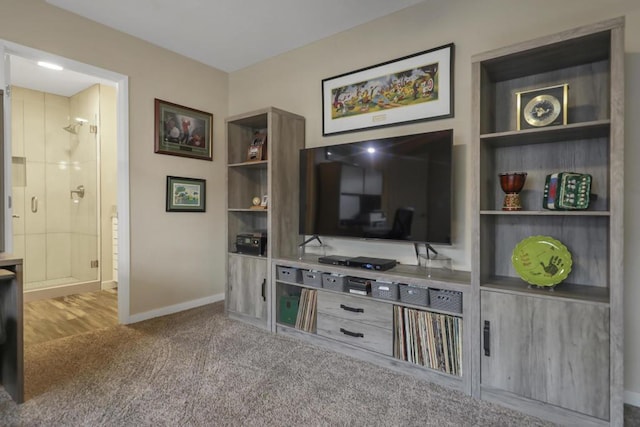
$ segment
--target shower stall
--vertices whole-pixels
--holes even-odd
[[[62,96],[13,86],[11,95],[12,115],[11,131],[12,135],[13,227],[14,253],[24,258],[24,279],[25,301],[101,289],[100,246],[101,242],[100,211],[100,176],[98,124],[100,116],[100,85],[95,85],[70,97]]]

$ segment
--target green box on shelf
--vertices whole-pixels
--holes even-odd
[[[298,308],[299,304],[300,296],[293,295],[295,296],[280,296],[280,311],[279,322],[291,325],[295,325],[297,316]]]

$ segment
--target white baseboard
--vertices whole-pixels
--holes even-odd
[[[111,280],[109,281],[105,281],[101,282],[101,289],[104,290],[117,288],[117,281]]]
[[[624,401],[626,404],[633,405],[633,406],[640,407],[640,393],[636,392],[628,391],[624,390]]]
[[[132,315],[127,319],[126,324],[136,323],[142,321],[183,311],[209,304],[225,300],[225,294],[223,293],[208,297],[190,301],[158,309]]]

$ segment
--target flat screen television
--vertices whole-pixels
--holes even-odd
[[[305,149],[300,151],[300,234],[307,235],[372,239],[382,239],[440,244],[451,244],[452,179],[453,129]]]

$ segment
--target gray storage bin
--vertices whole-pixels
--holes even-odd
[[[372,289],[371,293],[372,297],[390,300],[398,300],[399,296],[399,288],[397,283],[381,281],[373,281],[372,284]]]
[[[424,288],[407,285],[400,285],[400,300],[405,303],[410,304],[424,306],[429,306],[429,299],[428,288]]]
[[[302,272],[303,285],[304,284],[308,286],[318,287],[322,287],[322,273],[318,271],[311,270],[307,270]]]
[[[462,293],[457,291],[443,290],[429,288],[429,296],[431,308],[458,313],[462,313]]]
[[[299,269],[291,267],[277,266],[277,279],[280,280],[297,283],[302,283],[302,273]]]
[[[329,289],[331,290],[344,292],[346,288],[347,278],[348,276],[336,274],[324,273],[322,276],[322,284],[323,288]]]

